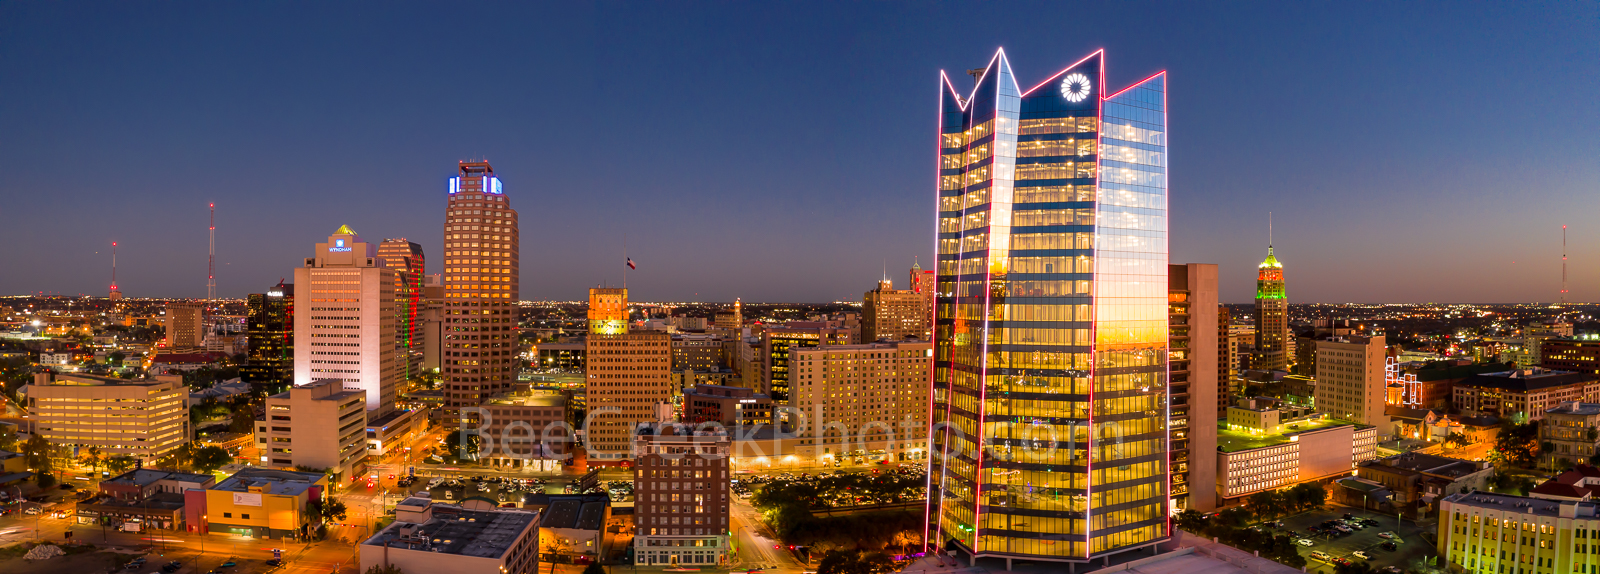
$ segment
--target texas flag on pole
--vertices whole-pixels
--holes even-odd
[[[636,265],[635,264],[630,257],[626,259],[626,264],[629,269],[636,269]]]

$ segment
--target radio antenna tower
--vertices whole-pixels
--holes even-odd
[[[116,281],[117,253],[117,242],[113,241],[113,264],[111,288],[112,291],[117,291],[118,289]]]
[[[1562,267],[1560,301],[1561,306],[1565,307],[1568,290],[1567,281],[1567,265],[1566,242],[1566,232],[1567,226],[1563,224],[1562,229],[1563,250],[1562,248]]]
[[[210,212],[209,242],[208,255],[208,273],[206,309],[209,311],[214,302],[216,294],[215,290],[214,263],[215,244],[214,240],[215,234],[214,216],[215,210],[214,202],[209,204]]]

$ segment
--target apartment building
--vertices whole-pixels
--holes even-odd
[[[1526,368],[1514,370],[1478,374],[1463,379],[1455,385],[1453,395],[1454,406],[1463,413],[1496,415],[1503,418],[1524,416],[1528,420],[1542,420],[1546,411],[1570,402],[1600,403],[1600,375],[1549,370],[1538,368]]]
[[[851,462],[920,460],[925,457],[929,379],[931,370],[932,344],[924,341],[899,342],[790,348],[794,394],[785,404],[799,410],[801,420],[792,421],[800,437],[797,449],[803,459],[823,464]]]
[[[627,459],[632,449],[632,430],[638,424],[657,420],[659,405],[669,405],[672,397],[671,378],[671,341],[669,333],[653,331],[629,332],[626,320],[627,298],[626,289],[594,288],[590,290],[590,333],[585,342],[585,371],[587,402],[594,415],[585,431],[588,460],[592,464],[606,464]]]
[[[638,564],[655,566],[722,565],[729,559],[729,473],[730,439],[725,433],[693,432],[687,427],[667,424],[641,428],[634,441],[635,524],[634,553]]]
[[[1453,571],[1492,573],[1569,574],[1600,572],[1600,506],[1593,502],[1563,501],[1478,492],[1452,494],[1441,500],[1436,549],[1443,559],[1441,566]]]
[[[1386,394],[1385,384],[1386,346],[1385,337],[1381,335],[1368,337],[1355,335],[1332,337],[1316,342],[1316,385],[1314,391],[1315,405],[1318,410],[1334,417],[1367,425],[1376,426],[1387,422],[1384,413]]]

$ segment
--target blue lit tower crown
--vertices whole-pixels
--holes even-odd
[[[942,548],[953,542],[981,556],[1078,561],[1146,545],[1169,536],[1167,264],[1165,72],[1111,94],[1106,90],[1102,51],[1090,55],[1023,91],[1002,51],[995,55],[966,99],[941,73],[937,290],[927,542]]]

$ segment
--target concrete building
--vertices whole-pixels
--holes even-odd
[[[306,538],[310,528],[321,521],[307,512],[306,503],[323,500],[328,494],[328,477],[320,473],[246,467],[207,490],[184,490],[184,520],[202,533],[220,533],[264,539],[297,540]]]
[[[1600,571],[1600,555],[1592,538],[1593,533],[1600,531],[1600,513],[1593,502],[1561,501],[1478,492],[1450,494],[1440,503],[1437,542],[1442,567],[1452,571],[1508,573],[1574,574]]]
[[[1218,350],[1223,341],[1216,323],[1218,316],[1218,270],[1215,264],[1169,265],[1169,355],[1170,461],[1172,472],[1171,496],[1177,508],[1209,512],[1215,509],[1215,463],[1217,419],[1218,371]]]
[[[1226,409],[1232,402],[1235,390],[1234,384],[1237,374],[1237,341],[1232,335],[1232,318],[1228,307],[1218,304],[1216,325],[1218,333],[1217,350],[1215,355],[1217,364],[1216,379],[1216,410],[1218,418],[1225,417]]]
[[[1454,386],[1454,406],[1462,413],[1495,415],[1502,418],[1542,420],[1545,412],[1567,402],[1600,403],[1600,375],[1555,371],[1536,368],[1527,368],[1508,371],[1482,373],[1465,378]]]
[[[322,379],[303,385],[295,386],[284,392],[268,397],[265,402],[265,419],[256,421],[256,442],[263,466],[282,469],[301,468],[325,469],[332,484],[340,485],[355,481],[365,469],[367,416],[365,408],[366,394],[362,391],[345,389],[337,379]]]
[[[1217,488],[1221,500],[1232,501],[1259,492],[1278,489],[1303,482],[1321,480],[1348,474],[1360,464],[1375,457],[1378,434],[1376,428],[1356,425],[1334,420],[1303,423],[1287,432],[1272,435],[1219,431],[1219,449],[1217,453]]]
[[[795,392],[786,404],[799,410],[802,420],[793,422],[806,458],[823,464],[838,463],[848,458],[856,462],[921,460],[925,457],[929,379],[931,369],[932,343],[917,341],[791,348]]]
[[[716,371],[725,367],[722,360],[724,342],[720,336],[706,334],[673,334],[671,338],[672,356],[672,370]]]
[[[511,208],[500,181],[488,162],[459,162],[457,175],[449,179],[443,256],[444,296],[443,352],[441,374],[446,409],[454,410],[475,406],[496,395],[513,389],[519,372],[519,336],[520,236],[517,211]],[[460,416],[447,416],[442,419],[449,425],[468,424]]]
[[[444,288],[441,274],[432,274],[423,276],[423,300],[421,341],[423,352],[422,369],[437,372],[443,364],[444,350],[444,334],[443,330],[445,309]]]
[[[742,303],[737,298],[730,310],[725,312],[717,312],[714,316],[713,320],[716,328],[727,331],[736,332],[740,330],[743,324]]]
[[[587,344],[583,337],[572,341],[565,341],[546,343],[537,343],[533,350],[538,367],[544,369],[555,369],[572,372],[581,372],[586,364],[585,355]]]
[[[1337,418],[1372,426],[1377,426],[1387,422],[1384,413],[1386,395],[1385,384],[1386,344],[1383,335],[1368,337],[1352,335],[1347,337],[1331,337],[1317,342],[1316,384],[1314,391],[1315,406],[1320,411]]]
[[[927,308],[929,298],[913,290],[895,290],[890,279],[885,278],[872,290],[864,293],[861,318],[862,322],[862,341],[895,341],[909,339],[928,341],[930,332],[931,309]]]
[[[97,448],[106,456],[127,455],[148,464],[192,439],[193,432],[188,411],[188,389],[179,375],[158,375],[152,378],[130,380],[111,377],[43,372],[34,374],[34,382],[26,388],[27,407],[34,420],[33,432],[59,446],[80,449]]]
[[[640,428],[634,442],[635,525],[634,550],[635,560],[642,565],[722,565],[730,558],[728,540],[730,510],[729,473],[730,441],[726,433],[693,432],[677,424]]]
[[[770,398],[747,388],[709,384],[699,384],[685,391],[683,395],[683,423],[693,424],[715,422],[727,427],[732,427],[744,424],[773,424],[774,404]]]
[[[1600,404],[1575,402],[1567,402],[1544,411],[1543,422],[1539,427],[1539,436],[1541,443],[1547,443],[1552,447],[1549,452],[1540,452],[1545,461],[1553,459],[1573,464],[1591,464],[1600,461],[1595,455],[1600,455]]]
[[[612,507],[610,496],[606,494],[565,494],[553,495],[541,492],[523,495],[522,507],[526,510],[538,511],[542,516],[538,535],[541,542],[541,560],[553,563],[580,563],[597,561],[605,541],[603,535],[607,524],[612,523]]]
[[[1288,369],[1288,359],[1293,355],[1288,347],[1293,335],[1288,326],[1287,303],[1283,267],[1273,254],[1273,248],[1269,243],[1268,256],[1258,267],[1256,311],[1255,351],[1251,369],[1271,371]]]
[[[1380,484],[1392,494],[1384,508],[1389,512],[1401,512],[1414,519],[1432,517],[1438,512],[1438,501],[1448,495],[1486,489],[1490,477],[1494,472],[1494,467],[1487,462],[1471,461],[1419,453],[1406,453],[1362,463],[1356,471],[1356,477]],[[1346,503],[1360,503],[1351,497]],[[1379,501],[1369,501],[1376,505]]]
[[[1314,412],[1312,408],[1289,404],[1275,398],[1263,397],[1238,398],[1235,405],[1228,408],[1225,424],[1229,430],[1258,434],[1274,435],[1282,433],[1286,427],[1301,423],[1317,421],[1326,418],[1324,414]]]
[[[384,260],[386,268],[393,272],[395,325],[395,361],[400,371],[398,376],[402,382],[421,375],[423,356],[425,308],[423,277],[426,273],[425,257],[421,246],[404,238],[384,240],[377,248],[377,256]]]
[[[454,574],[536,574],[539,570],[539,535],[541,513],[521,510],[474,506],[472,500],[459,505],[436,503],[426,498],[410,497],[396,505],[396,520],[359,545],[360,571],[365,572],[377,567],[392,566],[403,572],[448,572]]]
[[[569,397],[562,393],[546,393],[534,391],[539,394],[505,395],[487,401],[480,407],[486,411],[488,424],[480,428],[483,444],[492,445],[488,455],[479,459],[480,464],[498,468],[514,468],[549,472],[561,470],[561,456],[568,452],[573,437],[569,427],[558,424],[567,422]]]
[[[312,257],[305,258],[303,266],[295,270],[294,359],[294,384],[306,384],[315,380],[336,380],[345,388],[365,392],[367,410],[376,418],[393,410],[403,367],[396,360],[395,273],[376,254],[376,245],[364,242],[349,226],[340,226],[325,242],[317,244]]]
[[[174,301],[167,304],[165,320],[167,348],[171,350],[200,349],[204,347],[205,325],[205,302],[194,302]]]
[[[585,343],[585,376],[588,406],[593,414],[586,430],[587,455],[590,465],[625,460],[632,451],[632,432],[635,425],[658,420],[659,405],[670,405],[673,393],[671,386],[671,341],[668,333],[652,331],[629,332],[624,318],[627,308],[626,289],[592,288],[590,292],[590,332]]]
[[[1551,338],[1541,342],[1540,365],[1544,369],[1600,375],[1600,338],[1593,334],[1582,337]]]
[[[830,326],[824,321],[792,321],[781,326],[764,330],[760,336],[759,368],[762,384],[761,390],[776,402],[782,404],[788,401],[793,383],[790,371],[791,353],[797,349],[833,345],[847,345],[855,342],[850,328]]]

